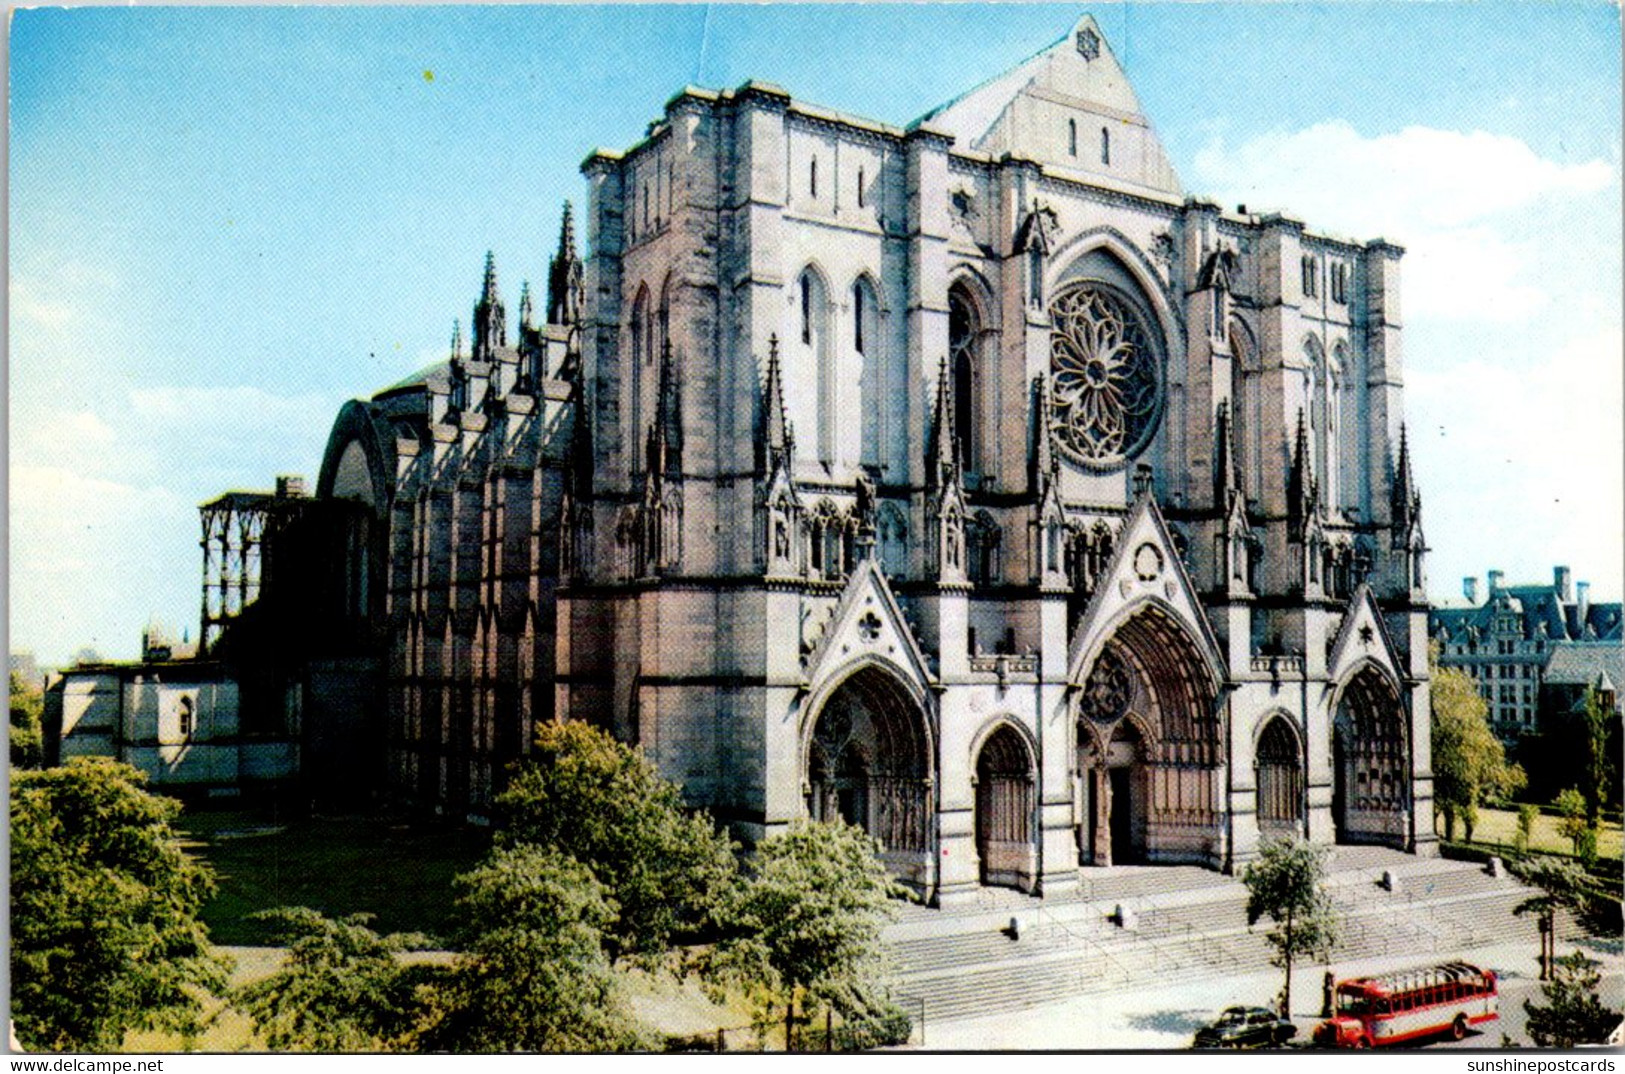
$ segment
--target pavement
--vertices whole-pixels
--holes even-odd
[[[1086,995],[1048,1005],[957,1020],[928,1021],[920,1047],[929,1050],[1162,1050],[1190,1048],[1194,1032],[1229,1005],[1270,1005],[1283,984],[1282,970],[1266,967],[1257,971],[1195,981],[1172,981]],[[1475,1049],[1504,1047],[1502,1033],[1524,1047],[1522,1000],[1540,996],[1535,945],[1521,941],[1459,951],[1459,958],[1496,970],[1502,979],[1502,1019],[1460,1042],[1436,1041],[1423,1046]],[[1299,1028],[1297,1043],[1305,1045],[1319,1018],[1324,965],[1314,963],[1295,970],[1293,982],[1293,1021]],[[1625,1008],[1625,961],[1618,942],[1587,944],[1582,950],[1602,963],[1604,1001],[1616,1009]],[[1417,959],[1401,957],[1332,965],[1331,969],[1339,979],[1416,965]],[[1560,942],[1559,954],[1568,954],[1576,945]]]

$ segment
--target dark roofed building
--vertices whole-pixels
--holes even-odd
[[[1601,652],[1611,652],[1610,676],[1620,682],[1621,604],[1592,602],[1587,581],[1574,582],[1570,568],[1558,565],[1549,584],[1504,585],[1502,571],[1490,570],[1481,604],[1477,577],[1464,579],[1463,592],[1470,606],[1432,609],[1429,616],[1430,637],[1439,644],[1440,666],[1463,668],[1474,678],[1489,706],[1490,727],[1509,745],[1537,731],[1545,704],[1543,685],[1547,683],[1549,662],[1563,674]]]

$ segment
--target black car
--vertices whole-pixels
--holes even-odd
[[[1297,1030],[1294,1024],[1266,1008],[1237,1006],[1225,1009],[1215,1021],[1199,1030],[1195,1035],[1194,1046],[1198,1048],[1233,1048],[1278,1047],[1294,1036]]]

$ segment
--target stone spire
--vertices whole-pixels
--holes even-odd
[[[775,462],[793,452],[793,433],[786,417],[782,393],[782,375],[776,334],[770,337],[770,348],[763,391],[761,444],[762,450],[761,465],[764,470],[770,469]]]
[[[529,329],[533,327],[533,312],[530,286],[527,279],[522,284],[518,315],[521,329]]]
[[[506,346],[506,327],[505,310],[499,295],[493,254],[488,251],[485,263],[481,296],[474,309],[473,322],[473,358],[477,361],[490,361],[496,348]]]
[[[462,336],[460,326],[460,320],[454,318],[454,324],[450,347],[450,360],[455,363],[460,363],[464,357],[462,347]]]
[[[572,204],[566,200],[564,205],[558,251],[550,263],[547,314],[548,324],[575,325],[580,323],[584,298],[583,266],[576,253]]]
[[[1405,535],[1417,521],[1420,513],[1420,497],[1415,485],[1408,448],[1408,437],[1405,425],[1401,424],[1398,458],[1395,467],[1390,499],[1390,506],[1394,541],[1403,541]]]
[[[1313,473],[1304,412],[1299,409],[1293,456],[1288,482],[1287,499],[1289,534],[1294,540],[1301,540],[1306,531],[1309,520],[1314,516],[1318,506],[1318,487]]]
[[[946,358],[939,362],[939,377],[934,412],[933,431],[928,450],[927,477],[929,487],[936,488],[959,482],[961,461],[959,440],[955,426],[953,400],[951,395]]]
[[[678,390],[668,339],[663,346],[655,414],[648,436],[647,457],[647,473],[676,479],[681,476],[682,433]]]

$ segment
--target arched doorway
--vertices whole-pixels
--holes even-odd
[[[1333,814],[1338,842],[1377,843],[1403,848],[1408,844],[1409,795],[1408,754],[1400,698],[1392,682],[1369,666],[1351,678],[1339,697],[1335,721]]]
[[[1297,736],[1285,717],[1277,716],[1269,721],[1258,741],[1255,759],[1256,793],[1256,814],[1261,835],[1267,838],[1279,838],[1301,833],[1304,783],[1303,769]]]
[[[1005,724],[994,731],[981,747],[976,761],[975,830],[982,884],[1006,886],[1031,891],[1036,877],[1036,853],[1032,837],[1032,814],[1034,803],[1034,772],[1029,750],[1020,733]]]
[[[1085,778],[1084,812],[1079,829],[1080,859],[1084,864],[1107,865],[1132,861],[1218,865],[1220,857],[1221,832],[1219,800],[1222,758],[1214,685],[1189,634],[1164,610],[1152,605],[1124,622],[1102,649],[1077,696],[1079,767]]]
[[[882,844],[882,859],[905,879],[925,884],[930,863],[931,775],[925,713],[903,684],[889,672],[873,665],[859,668],[839,683],[823,702],[815,718],[806,754],[807,814],[815,820],[840,820],[865,830]]]

